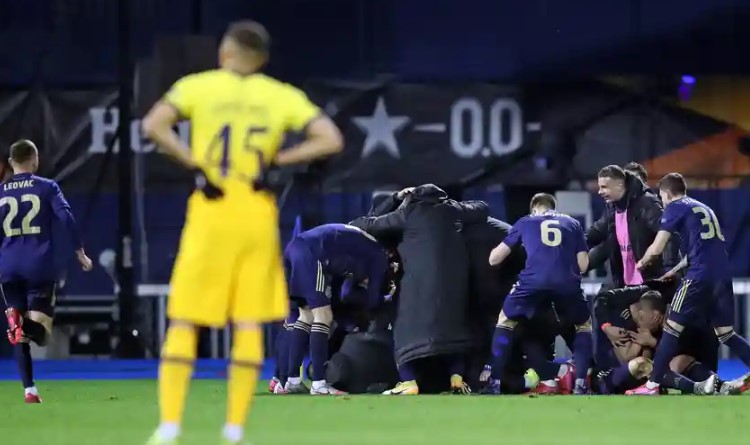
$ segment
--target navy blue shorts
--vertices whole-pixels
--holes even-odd
[[[288,284],[288,290],[291,301],[301,308],[306,306],[312,309],[331,305],[331,294],[330,277],[324,273],[322,263],[304,240],[298,238],[289,243],[284,253],[284,260]]]
[[[11,281],[2,284],[2,289],[6,298],[8,305],[13,307],[23,314],[30,311],[40,312],[50,317],[54,317],[54,312],[56,301],[56,282],[30,283],[23,281]]]
[[[539,313],[547,309],[552,305],[561,320],[576,325],[585,323],[590,317],[589,307],[580,288],[563,292],[556,290],[542,290],[529,288],[521,283],[517,283],[506,298],[502,310],[510,320],[519,321],[524,319],[529,320]]]
[[[668,318],[673,321],[684,326],[707,326],[718,327],[733,326],[735,317],[734,297],[732,284],[731,280],[725,280],[712,282],[683,279],[674,296]]]

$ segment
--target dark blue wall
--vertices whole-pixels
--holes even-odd
[[[554,0],[412,0],[273,0],[133,0],[132,40],[137,58],[151,54],[155,36],[196,32],[219,36],[230,21],[250,17],[265,23],[274,37],[272,72],[290,80],[317,77],[371,77],[379,73],[393,73],[403,78],[465,80],[470,78],[520,80],[541,76],[552,78],[620,72],[639,73],[750,73],[750,59],[744,56],[750,49],[750,2],[743,0],[618,1],[584,0],[569,2]],[[114,83],[117,71],[117,2],[86,0],[36,0],[32,1],[0,0],[0,84],[26,85],[36,80],[57,84]],[[201,4],[194,12],[192,4]]]

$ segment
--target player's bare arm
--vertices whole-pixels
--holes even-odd
[[[671,236],[671,232],[660,230],[657,234],[652,244],[649,246],[641,260],[637,263],[637,268],[641,269],[647,265],[651,262],[658,256],[662,254]]]
[[[490,254],[489,260],[489,264],[493,266],[497,266],[501,264],[510,255],[511,251],[510,247],[502,242],[492,250]]]
[[[330,118],[326,116],[319,116],[308,125],[306,135],[306,140],[299,144],[291,148],[279,152],[274,161],[275,165],[282,166],[303,163],[327,157],[341,152],[343,148],[343,138],[339,130]]]
[[[579,268],[582,274],[586,273],[588,271],[589,263],[589,259],[588,252],[583,251],[585,252],[578,252],[577,255],[577,260]]]
[[[156,103],[144,118],[142,122],[142,127],[144,134],[152,140],[168,155],[187,168],[192,169],[196,167],[191,155],[190,150],[181,140],[173,128],[179,119],[179,115],[175,107],[164,101],[161,101]]]

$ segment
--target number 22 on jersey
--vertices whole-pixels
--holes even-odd
[[[236,132],[230,124],[224,124],[214,138],[210,147],[206,154],[206,162],[211,165],[218,165],[223,178],[227,176],[231,166],[232,149],[233,133]],[[258,135],[267,134],[268,128],[264,126],[251,126],[239,130],[244,132],[244,140],[241,148],[246,152],[262,152],[261,148],[254,144],[253,138]],[[221,149],[217,156],[217,149]]]
[[[41,206],[40,198],[36,195],[32,194],[25,194],[21,196],[20,202],[31,202],[31,207],[21,221],[21,228],[13,228],[14,222],[19,212],[19,204],[17,198],[10,196],[4,197],[0,199],[0,207],[8,205],[8,212],[2,222],[4,235],[7,237],[22,235],[33,235],[41,233],[41,227],[32,225],[33,220],[39,213]]]

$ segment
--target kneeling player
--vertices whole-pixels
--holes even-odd
[[[25,403],[42,403],[34,382],[29,340],[44,347],[51,333],[54,313],[56,280],[54,262],[54,241],[53,230],[56,220],[65,228],[76,251],[77,258],[85,272],[91,270],[92,262],[85,254],[74,218],[60,188],[54,181],[34,175],[39,164],[37,147],[29,140],[20,140],[10,147],[10,162],[14,175],[4,183],[0,192],[0,218],[5,221],[2,244],[0,248],[0,274],[4,296],[9,308],[5,311],[8,321],[8,339],[14,347],[25,392]]]
[[[680,336],[686,326],[697,327],[712,327],[720,342],[725,344],[750,368],[750,344],[743,338],[737,335],[732,326],[734,319],[734,303],[729,260],[724,237],[715,214],[709,206],[686,196],[687,189],[685,179],[679,173],[670,173],[659,182],[660,195],[666,206],[661,222],[661,227],[655,239],[639,262],[637,267],[642,268],[663,252],[672,232],[678,232],[682,241],[681,250],[687,253],[688,270],[675,295],[659,346],[654,359],[654,371],[649,381],[642,386],[627,393],[637,395],[657,395],[670,362],[675,356]]]
[[[375,306],[383,300],[382,289],[388,264],[386,253],[374,238],[358,228],[343,224],[326,224],[304,232],[290,242],[284,253],[287,266],[290,298],[299,306],[299,317],[295,323],[291,338],[290,353],[291,364],[301,363],[306,340],[309,334],[313,381],[310,393],[314,395],[337,394],[343,393],[325,383],[325,364],[328,358],[328,343],[333,314],[331,307],[331,281],[335,276],[340,278],[351,276],[352,280],[368,288],[368,305]],[[293,376],[295,366],[290,364],[290,374],[285,389],[290,392],[300,392],[301,376]]]
[[[489,260],[491,265],[498,265],[510,254],[511,248],[520,242],[527,252],[526,266],[519,276],[519,281],[507,297],[499,316],[493,340],[493,350],[492,379],[489,386],[489,393],[500,393],[500,378],[505,368],[512,341],[513,331],[519,320],[532,318],[536,312],[553,304],[555,309],[564,319],[569,320],[576,326],[574,345],[574,358],[576,365],[575,394],[587,394],[586,377],[592,356],[591,316],[581,290],[581,274],[588,269],[587,248],[583,230],[577,220],[567,215],[555,212],[556,200],[549,194],[537,194],[532,199],[530,205],[531,214],[520,219],[512,228],[504,241],[492,251]]]

